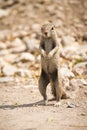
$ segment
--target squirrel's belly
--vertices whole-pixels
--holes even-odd
[[[47,73],[51,73],[56,70],[54,69],[57,68],[58,62],[57,64],[57,60],[55,63],[55,60],[51,59],[42,59],[41,63],[42,65],[43,70]]]
[[[48,74],[54,72],[57,67],[57,65],[56,64],[52,62],[51,64],[50,62],[47,66],[47,70]]]

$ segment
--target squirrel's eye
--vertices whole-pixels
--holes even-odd
[[[50,29],[53,30],[55,28],[53,27]]]

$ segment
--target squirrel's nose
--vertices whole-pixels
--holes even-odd
[[[43,33],[47,36],[47,32]]]

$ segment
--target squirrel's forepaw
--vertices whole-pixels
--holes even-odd
[[[53,56],[52,53],[49,53],[48,56],[48,58],[51,58]]]

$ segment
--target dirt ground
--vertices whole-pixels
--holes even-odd
[[[48,87],[47,94],[48,94],[49,102],[47,106],[45,106],[41,105],[42,98],[38,90],[38,80],[39,76],[34,79],[31,75],[32,78],[25,81],[24,79],[18,82],[17,83],[14,77],[14,81],[6,83],[0,83],[0,130],[54,130],[52,129],[59,130],[87,130],[87,91],[83,91],[87,89],[87,88],[81,87],[78,94],[76,98],[72,99],[61,100],[61,104],[60,107],[54,107],[54,105],[55,101],[51,101],[52,97],[50,93],[50,87]],[[85,0],[82,4],[80,0],[55,0],[55,2],[52,0],[38,0],[35,2],[32,0],[14,0],[16,1],[11,0],[7,0],[5,1],[0,1],[0,8],[5,9],[9,9],[10,13],[7,17],[0,19],[0,31],[6,30],[16,32],[20,30],[24,30],[28,32],[24,36],[19,34],[16,36],[22,39],[26,36],[27,36],[28,34],[29,38],[34,38],[38,40],[40,39],[39,31],[39,27],[46,21],[51,20],[57,25],[60,37],[63,35],[67,34],[71,34],[71,36],[76,36],[80,35],[82,37],[83,41],[87,35],[86,36],[87,28],[87,18],[86,11],[87,7],[86,6],[87,1]],[[1,41],[5,41],[7,40],[11,42],[12,38],[14,39],[16,37],[7,36],[7,39]],[[34,68],[34,63],[33,65],[29,62],[31,66],[30,71],[32,76],[32,73],[31,67],[32,68]],[[37,71],[36,69],[32,70],[39,74],[39,68]],[[68,104],[72,104],[70,108]],[[78,9],[77,7],[78,4]]]
[[[59,107],[54,107],[53,105],[55,101],[49,101],[48,105],[46,106],[42,106],[41,103],[41,97],[37,86],[32,87],[29,86],[29,82],[25,83],[27,84],[18,84],[14,83],[4,84],[0,85],[0,130],[52,130],[50,129],[61,130],[65,129],[68,130],[87,130],[87,99],[86,97],[82,97],[82,95],[80,94],[81,97],[79,97],[76,99],[72,99],[62,100],[61,102],[61,106]],[[75,106],[71,108],[68,108],[67,105],[68,102],[70,102],[74,104]],[[50,94],[48,92],[49,99],[51,99],[52,98]]]

